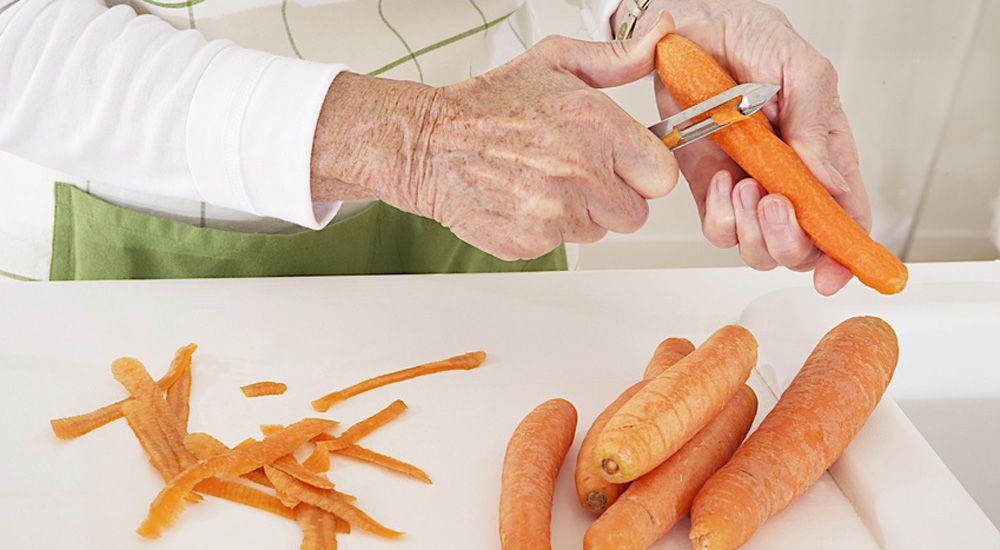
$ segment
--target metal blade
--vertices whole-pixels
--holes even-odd
[[[671,150],[675,150],[705,137],[723,128],[729,124],[720,126],[709,118],[687,126],[692,120],[724,104],[737,98],[741,98],[739,109],[744,115],[749,116],[757,112],[775,96],[780,89],[780,85],[749,83],[736,86],[707,100],[697,104],[649,127],[649,130],[662,139],[677,130],[681,135],[677,143]]]

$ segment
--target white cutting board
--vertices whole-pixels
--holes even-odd
[[[109,361],[120,355],[138,356],[158,377],[175,348],[192,340],[202,346],[195,357],[190,429],[212,433],[231,445],[255,434],[260,423],[285,423],[313,414],[309,400],[368,376],[476,349],[487,349],[491,358],[477,371],[440,374],[373,391],[332,408],[326,416],[350,424],[401,397],[411,408],[403,417],[364,440],[366,446],[421,465],[436,482],[430,486],[346,460],[336,460],[330,475],[341,490],[358,495],[358,505],[383,523],[408,533],[399,541],[385,541],[361,533],[342,537],[342,548],[496,548],[500,466],[507,439],[520,419],[543,400],[561,396],[576,404],[580,414],[577,443],[599,410],[639,376],[654,346],[666,336],[685,336],[698,343],[720,325],[735,321],[749,298],[737,283],[765,276],[741,270],[498,275],[140,282],[0,286],[0,301],[6,313],[0,320],[0,400],[6,410],[0,421],[6,442],[0,461],[6,476],[0,492],[0,529],[9,548],[296,548],[300,537],[294,523],[213,499],[191,507],[161,540],[149,544],[132,533],[161,485],[124,423],[118,422],[72,442],[57,442],[48,429],[47,419],[88,410],[123,396],[110,374]],[[876,548],[874,538],[832,478],[826,475],[811,492],[766,524],[747,549]],[[554,509],[554,548],[577,549],[590,517],[575,503],[571,467],[562,469]],[[245,399],[237,388],[260,379],[287,382],[285,396]],[[656,548],[687,548],[684,521]],[[764,409],[774,402],[759,376],[752,379]],[[904,519],[909,511],[900,507],[893,515]],[[575,460],[575,445],[566,464]]]

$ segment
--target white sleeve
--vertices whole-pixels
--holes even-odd
[[[583,3],[587,9],[591,11],[596,22],[593,40],[611,40],[613,36],[611,25],[611,17],[617,10],[622,2],[627,0],[584,0]]]
[[[0,148],[63,172],[164,196],[182,197],[289,221],[311,228],[322,228],[335,215],[340,203],[312,204],[310,185],[310,166],[313,138],[318,116],[328,89],[335,76],[347,67],[292,59],[239,47],[226,40],[207,41],[199,32],[177,30],[153,15],[138,16],[129,6],[107,7],[101,0],[0,0],[0,64],[9,74],[0,81]]]

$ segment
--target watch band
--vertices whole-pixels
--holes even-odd
[[[625,19],[618,28],[614,39],[619,41],[626,40],[632,37],[638,20],[646,11],[652,0],[624,0],[627,12]]]

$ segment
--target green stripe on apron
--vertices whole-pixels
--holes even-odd
[[[194,226],[118,207],[90,195],[70,185],[56,184],[52,258],[50,278],[56,280],[241,277],[423,273],[489,272],[567,270],[565,250],[562,246],[535,260],[510,262],[500,260],[461,241],[437,222],[403,212],[379,201],[351,217],[331,224],[322,230],[286,235],[241,233]]]

